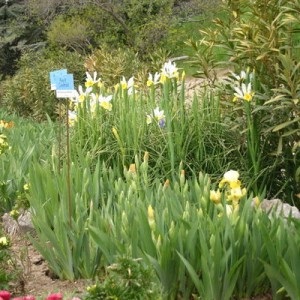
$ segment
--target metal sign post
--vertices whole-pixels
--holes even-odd
[[[78,94],[74,87],[74,81],[73,74],[68,74],[66,69],[61,69],[63,70],[58,70],[50,72],[50,78],[51,90],[56,90],[56,98],[75,98]],[[70,170],[71,166],[70,159],[70,138],[68,114],[69,108],[69,103],[67,100],[66,115],[65,113],[66,119],[66,136],[67,168],[67,176],[66,181],[67,179],[68,202],[69,220],[70,226],[72,221],[72,210],[71,187],[71,181]],[[60,161],[60,156],[61,130],[59,133],[59,163]],[[61,113],[61,103],[59,103],[59,113]],[[59,164],[59,170],[60,168],[60,162]]]

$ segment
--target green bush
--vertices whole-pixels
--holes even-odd
[[[299,142],[300,131],[299,102],[300,92],[299,37],[299,1],[264,0],[260,1],[241,0],[237,1],[225,1],[222,8],[226,13],[221,17],[214,20],[214,28],[200,29],[201,37],[200,41],[189,43],[193,48],[194,54],[191,60],[192,67],[198,67],[198,74],[210,78],[214,84],[217,75],[216,68],[221,67],[226,68],[240,74],[241,70],[251,69],[255,71],[255,79],[252,83],[252,89],[255,94],[251,110],[252,118],[255,122],[259,159],[261,163],[257,171],[262,190],[265,186],[269,197],[279,196],[287,201],[299,202],[298,194],[300,189],[299,182]],[[229,104],[227,113],[241,124],[247,119],[241,104],[236,106],[233,113]],[[230,83],[230,95],[223,88],[223,99],[227,102],[232,99],[233,87]],[[220,48],[225,56],[225,60],[215,54]],[[246,130],[239,126],[242,140]],[[249,177],[254,177],[250,170],[256,167],[249,165]],[[240,84],[246,79],[240,78]]]
[[[96,71],[103,82],[104,83],[109,86],[113,86],[119,82],[122,76],[128,78],[132,76],[137,76],[140,71],[141,73],[142,65],[143,65],[137,54],[130,49],[126,48],[122,48],[112,49],[108,46],[104,46],[100,48],[93,50],[91,54],[85,59],[84,65],[88,72],[92,73]]]
[[[143,265],[142,259],[133,259],[129,257],[121,257],[116,260],[116,263],[107,267],[104,275],[103,273],[103,279],[100,278],[100,282],[87,288],[88,294],[84,299],[87,300],[115,299],[130,300],[138,299],[157,300],[161,299],[159,295],[160,290],[158,284],[154,282],[153,274],[148,266]]]
[[[50,90],[49,72],[56,69],[67,68],[69,73],[73,73],[75,78],[78,80],[84,76],[84,69],[81,56],[76,53],[67,52],[60,50],[55,52],[46,54],[47,56],[41,53],[28,53],[23,55],[19,64],[20,68],[15,76],[1,83],[3,93],[1,101],[1,105],[6,107],[9,110],[23,117],[28,117],[39,121],[46,120],[48,114],[50,118],[54,119],[58,116],[57,111],[58,101],[55,96],[54,92]]]
[[[27,178],[29,167],[33,161],[39,161],[47,159],[50,156],[52,148],[52,143],[54,143],[56,138],[56,130],[54,125],[50,122],[37,123],[17,117],[14,115],[8,115],[0,111],[0,120],[2,120],[4,124],[10,124],[10,127],[4,128],[0,123],[0,133],[4,134],[7,138],[8,148],[5,152],[0,155],[0,214],[3,213],[8,212],[13,209],[26,208],[28,203],[24,192],[24,185],[28,183]]]
[[[92,36],[91,28],[88,22],[79,16],[75,16],[70,18],[66,18],[63,16],[58,16],[51,24],[49,29],[47,33],[47,39],[50,44],[56,47],[60,47],[65,48],[69,50],[77,51],[83,53],[88,50],[91,44]]]
[[[145,154],[144,161],[135,160],[135,167],[125,168],[123,176],[115,169],[107,168],[99,162],[91,172],[88,156],[82,157],[80,163],[74,163],[70,169],[70,191],[66,182],[67,164],[60,170],[56,169],[57,164],[34,165],[30,173],[31,193],[29,198],[33,213],[33,222],[38,234],[33,241],[54,272],[62,278],[98,277],[100,282],[90,289],[89,299],[120,295],[125,299],[129,294],[134,300],[142,291],[151,299],[152,283],[158,279],[167,299],[190,299],[192,295],[207,299],[227,299],[253,297],[272,290],[274,298],[280,289],[283,294],[295,295],[298,290],[297,283],[298,273],[294,275],[289,269],[296,270],[299,263],[297,252],[299,240],[292,237],[300,231],[297,222],[291,219],[284,220],[272,214],[265,213],[241,185],[237,172],[231,171],[227,173],[237,174],[236,178],[231,180],[224,176],[220,182],[212,182],[208,176],[201,173],[187,179],[182,169],[170,183],[163,184],[158,178],[150,183],[148,175],[148,158]],[[147,274],[147,269],[154,269],[156,276],[152,282],[150,277],[146,291],[143,274]],[[212,189],[218,186],[220,190],[219,198],[212,201]],[[269,272],[270,266],[277,269],[276,274]],[[281,262],[282,257],[286,260],[287,269]],[[107,273],[103,275],[103,268],[108,266]],[[284,280],[285,273],[289,275],[289,280]],[[141,266],[135,259],[141,259]],[[244,191],[237,195],[236,190]],[[120,261],[118,257],[127,258]]]

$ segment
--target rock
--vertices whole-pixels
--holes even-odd
[[[30,211],[24,211],[19,216],[17,221],[11,217],[8,213],[5,213],[2,218],[3,226],[4,230],[10,235],[12,236],[18,234],[34,233],[35,230],[32,224],[31,219],[31,215]]]
[[[30,211],[26,210],[28,211],[24,211],[18,218],[18,222],[20,230],[23,233],[33,233],[35,230],[33,225],[31,221],[31,215]]]
[[[268,200],[266,199],[262,201],[260,206],[262,210],[268,213],[272,210],[274,210],[277,217],[282,216],[286,218],[291,217],[296,219],[300,219],[300,212],[297,207],[293,206],[289,205],[291,204],[283,203],[280,199],[276,199]]]
[[[8,213],[5,213],[2,217],[3,228],[5,232],[9,234],[11,236],[15,235],[18,231],[18,225],[17,221],[12,218]]]

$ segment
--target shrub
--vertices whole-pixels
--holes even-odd
[[[159,289],[153,279],[154,276],[149,267],[144,265],[141,259],[133,259],[129,257],[121,257],[116,260],[116,263],[107,267],[103,279],[100,278],[100,282],[87,288],[88,294],[85,300],[118,299],[128,300],[141,299],[156,300],[161,299],[159,296]]]
[[[0,132],[7,136],[8,147],[7,151],[0,155],[0,214],[9,211],[14,208],[17,209],[26,209],[27,207],[26,191],[24,189],[24,185],[28,182],[26,181],[29,165],[36,160],[40,161],[45,159],[50,156],[52,144],[56,138],[55,134],[56,130],[51,122],[43,123],[34,123],[12,115],[3,114],[1,110],[0,115]]]
[[[127,48],[122,48],[112,49],[106,45],[102,47],[94,50],[86,59],[84,64],[88,72],[93,73],[95,70],[99,75],[103,82],[109,86],[113,86],[119,82],[122,76],[124,76],[127,78],[133,75],[137,76],[140,71],[141,73],[142,65],[143,65],[137,54],[131,50]]]
[[[200,30],[202,36],[200,40],[189,44],[193,47],[194,55],[191,62],[194,66],[198,66],[199,75],[211,76],[213,83],[215,78],[215,69],[220,66],[235,70],[239,75],[241,70],[249,68],[255,72],[255,79],[252,83],[252,87],[255,94],[255,103],[251,110],[252,117],[256,124],[261,164],[259,170],[259,179],[261,183],[261,190],[265,186],[270,197],[279,196],[286,200],[297,202],[299,190],[299,167],[296,162],[299,158],[300,113],[298,104],[300,95],[299,36],[299,0],[295,1],[264,0],[260,1],[241,0],[239,1],[224,1],[223,9],[228,13],[221,18],[215,18],[215,27]],[[232,112],[230,105],[227,115],[235,115],[234,119],[245,120],[245,115],[242,111],[242,106]],[[223,48],[225,59],[216,58],[216,52]],[[227,102],[233,97],[223,92],[224,98]],[[241,130],[241,138],[246,131]],[[252,167],[247,169],[251,171]]]
[[[76,16],[69,18],[63,16],[59,16],[52,22],[47,34],[47,39],[50,44],[56,47],[61,47],[65,48],[69,50],[74,50],[83,53],[88,49],[91,43],[92,35],[91,29],[89,23],[80,17]]]
[[[49,72],[55,69],[67,68],[69,73],[74,73],[74,77],[79,79],[83,77],[84,71],[83,64],[81,63],[82,59],[80,55],[76,53],[66,52],[61,50],[54,53],[48,53],[47,56],[40,53],[30,53],[24,54],[20,62],[20,68],[16,75],[2,83],[3,95],[1,100],[1,104],[11,111],[16,113],[20,116],[25,117],[29,117],[38,121],[45,120],[47,115],[54,120],[57,116],[57,112],[56,109],[58,102],[53,91],[50,90],[49,76]]]

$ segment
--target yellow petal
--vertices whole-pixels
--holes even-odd
[[[210,193],[210,200],[214,202],[216,204],[220,203],[221,201],[221,193],[218,189],[217,191],[211,190]]]

